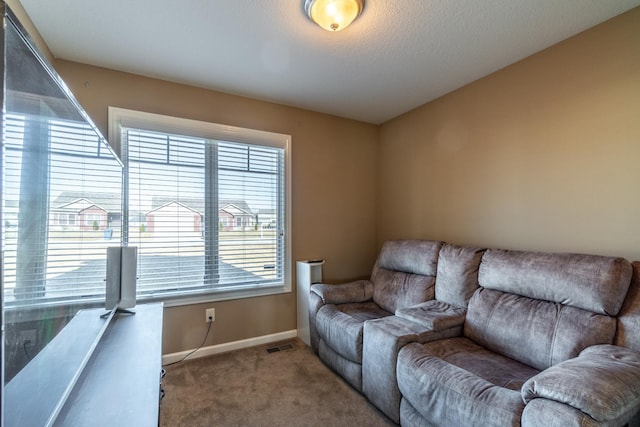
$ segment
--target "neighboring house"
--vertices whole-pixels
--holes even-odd
[[[121,202],[117,195],[105,193],[64,192],[57,197],[52,205],[50,221],[50,226],[56,229],[71,230],[103,230],[120,224],[122,219]],[[182,199],[153,198],[152,209],[146,212],[130,211],[129,216],[130,226],[137,228],[144,224],[144,231],[156,233],[191,232],[202,234],[204,225],[204,202],[200,199]],[[265,228],[275,227],[276,211],[260,209],[256,215],[244,200],[220,200],[218,213],[218,225],[220,231],[249,231],[259,226]]]
[[[221,207],[218,212],[220,228],[223,231],[241,231],[254,229],[256,222],[256,216],[250,211],[241,208],[232,203],[230,203]]]
[[[277,210],[273,209],[259,209],[256,215],[258,225],[264,229],[275,229],[277,226]]]
[[[141,225],[144,227],[144,231],[146,231],[146,213],[136,210],[129,210],[128,217],[129,225],[130,229],[134,229],[139,230]]]
[[[222,231],[247,231],[252,230],[255,228],[257,221],[257,217],[245,200],[220,200],[218,213],[219,225]]]
[[[52,218],[51,225],[58,226],[64,229],[85,230],[102,230],[108,227],[108,211],[86,199],[79,199],[68,204],[52,209]]]
[[[65,230],[103,230],[121,224],[121,204],[119,196],[115,194],[101,193],[62,192],[55,200],[52,205],[50,220],[50,226],[54,228]]]
[[[188,233],[191,232],[201,233],[203,215],[194,209],[179,202],[173,201],[164,204],[146,213],[146,231],[158,234]]]
[[[181,198],[177,200],[165,198],[154,198],[152,202],[153,209],[146,213],[146,232],[169,232],[178,228],[184,232],[189,231],[202,233],[204,221],[204,201],[200,199]],[[255,229],[257,222],[257,217],[251,210],[245,200],[220,200],[218,214],[218,225],[220,231],[246,231]],[[158,222],[162,219],[162,225]]]

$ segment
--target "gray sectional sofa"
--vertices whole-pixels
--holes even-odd
[[[435,241],[404,240],[384,243],[370,279],[339,285],[316,284],[312,286],[310,296],[311,344],[322,360],[343,377],[392,420],[404,426],[606,426],[638,425],[640,409],[640,262],[631,263],[621,258],[575,254],[558,254],[463,247]]]

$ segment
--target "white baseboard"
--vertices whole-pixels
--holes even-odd
[[[261,345],[293,338],[298,336],[297,330],[291,330],[274,334],[266,335],[232,342],[209,346],[200,348],[187,357],[187,360],[199,358],[245,348]],[[163,365],[179,361],[194,350],[187,350],[181,352],[166,354],[162,356],[162,363]]]

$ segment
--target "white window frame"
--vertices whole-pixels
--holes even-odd
[[[131,128],[217,140],[231,141],[240,143],[259,144],[284,149],[285,167],[284,175],[285,181],[285,241],[284,284],[276,286],[243,288],[230,290],[216,290],[196,295],[156,298],[150,300],[162,300],[166,306],[173,306],[234,299],[289,293],[292,287],[292,271],[291,232],[292,228],[291,211],[291,136],[283,134],[212,123],[114,107],[109,107],[108,111],[109,119],[109,141],[116,153],[121,154],[123,128]],[[128,210],[128,201],[124,200],[124,206]]]

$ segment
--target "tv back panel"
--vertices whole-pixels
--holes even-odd
[[[112,310],[116,308],[120,299],[121,265],[121,247],[107,247],[106,282],[106,287],[105,310]]]
[[[118,304],[118,308],[130,308],[135,307],[136,303],[137,262],[137,247],[122,247],[121,258],[121,275],[120,300]]]

